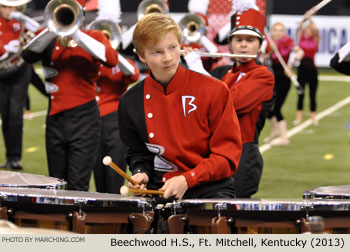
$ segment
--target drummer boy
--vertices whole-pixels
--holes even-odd
[[[218,80],[183,68],[180,64],[180,47],[182,40],[181,29],[169,15],[157,13],[153,13],[143,17],[137,24],[133,36],[133,43],[140,60],[146,64],[150,70],[150,74],[143,80],[130,89],[122,96],[119,106],[119,120],[121,139],[128,147],[127,162],[133,175],[132,179],[141,184],[136,186],[129,184],[129,187],[156,189],[164,191],[164,198],[235,198],[233,175],[237,169],[241,154],[240,128],[229,91],[226,85]]]

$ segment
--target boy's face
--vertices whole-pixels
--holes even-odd
[[[1,16],[5,19],[9,19],[10,13],[16,11],[16,7],[12,7],[8,6],[0,5],[0,12]]]
[[[234,35],[230,43],[230,47],[232,51],[232,53],[237,54],[257,55],[259,51],[260,47],[260,42],[258,37],[250,35]],[[252,60],[252,58],[239,58],[238,61],[243,63]]]
[[[179,64],[180,60],[180,45],[174,32],[168,32],[159,42],[155,44],[149,43],[145,46],[144,51],[144,56],[139,55],[140,60],[147,65],[150,69],[153,75],[156,80],[162,83],[168,83],[175,74]]]

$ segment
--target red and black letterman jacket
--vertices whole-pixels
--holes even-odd
[[[127,89],[130,84],[137,81],[139,79],[140,73],[139,69],[136,68],[135,63],[131,60],[127,59],[130,64],[134,67],[135,74],[131,75],[124,75],[120,69],[118,65],[111,68],[101,65],[99,77],[97,81],[97,90],[98,104],[101,118],[102,117],[118,110],[119,101],[121,96]]]
[[[148,184],[149,188],[158,188],[169,178],[180,175],[185,176],[189,189],[207,182],[222,180],[232,175],[237,169],[241,154],[241,145],[239,125],[230,93],[226,85],[218,80],[186,69],[179,65],[177,72],[169,83],[165,91],[162,85],[153,79],[151,75],[127,91],[121,98],[118,111],[121,140],[130,148],[127,157],[132,173],[146,172],[150,180]]]
[[[19,21],[13,20],[4,19],[3,17],[0,17],[0,56],[1,56],[6,53],[6,51],[3,46],[7,44],[12,40],[20,39],[19,38],[21,34],[22,25]]]
[[[234,105],[239,121],[242,137],[242,145],[249,142],[258,143],[258,137],[264,125],[267,114],[270,110],[274,101],[273,94],[274,86],[274,75],[266,66],[259,64],[254,60],[236,67],[236,65],[232,66],[222,66],[215,69],[211,74],[215,77],[220,79],[227,84],[231,92]]]
[[[22,57],[29,63],[33,63],[41,60],[44,68],[51,70],[52,76],[45,80],[56,86],[56,88],[50,95],[50,102],[49,115],[53,115],[69,109],[77,107],[95,99],[96,95],[96,81],[100,73],[99,72],[101,61],[96,59],[82,48],[78,46],[74,47],[64,47],[59,43],[57,39],[54,39],[42,53],[36,53],[29,50],[24,50],[22,53]],[[105,45],[106,51],[106,62],[103,62],[104,65],[111,67],[115,66],[118,62],[118,53],[111,46],[109,41],[101,31],[93,30],[88,31],[83,31],[87,34]]]

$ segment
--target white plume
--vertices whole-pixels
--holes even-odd
[[[204,15],[207,15],[208,8],[209,4],[209,0],[189,0],[188,5],[188,11],[193,14],[196,13],[200,13]]]
[[[109,20],[117,24],[119,24],[121,21],[121,15],[120,0],[98,0],[98,15],[96,19],[97,20]]]
[[[250,9],[254,9],[258,11],[260,10],[256,4],[256,0],[231,0],[233,5],[232,13],[231,14],[241,13]]]

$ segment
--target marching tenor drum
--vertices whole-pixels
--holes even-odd
[[[167,207],[172,210],[172,215],[168,219],[169,233],[274,233],[279,233],[283,234],[292,233],[301,233],[309,231],[308,220],[311,216],[323,216],[325,227],[329,233],[349,233],[350,227],[350,200],[278,200],[250,199],[194,199],[192,200],[182,200],[175,202]]]
[[[1,218],[9,220],[21,227],[49,228],[54,229],[71,231],[77,233],[151,233],[150,229],[153,219],[152,200],[140,197],[131,197],[114,194],[74,191],[27,188],[24,190],[20,188],[0,187],[0,214]]]
[[[15,187],[19,188],[20,187],[31,188],[54,189],[58,190],[65,189],[67,183],[63,180],[51,177],[40,175],[24,173],[16,172],[4,171],[0,171],[0,187]]]

